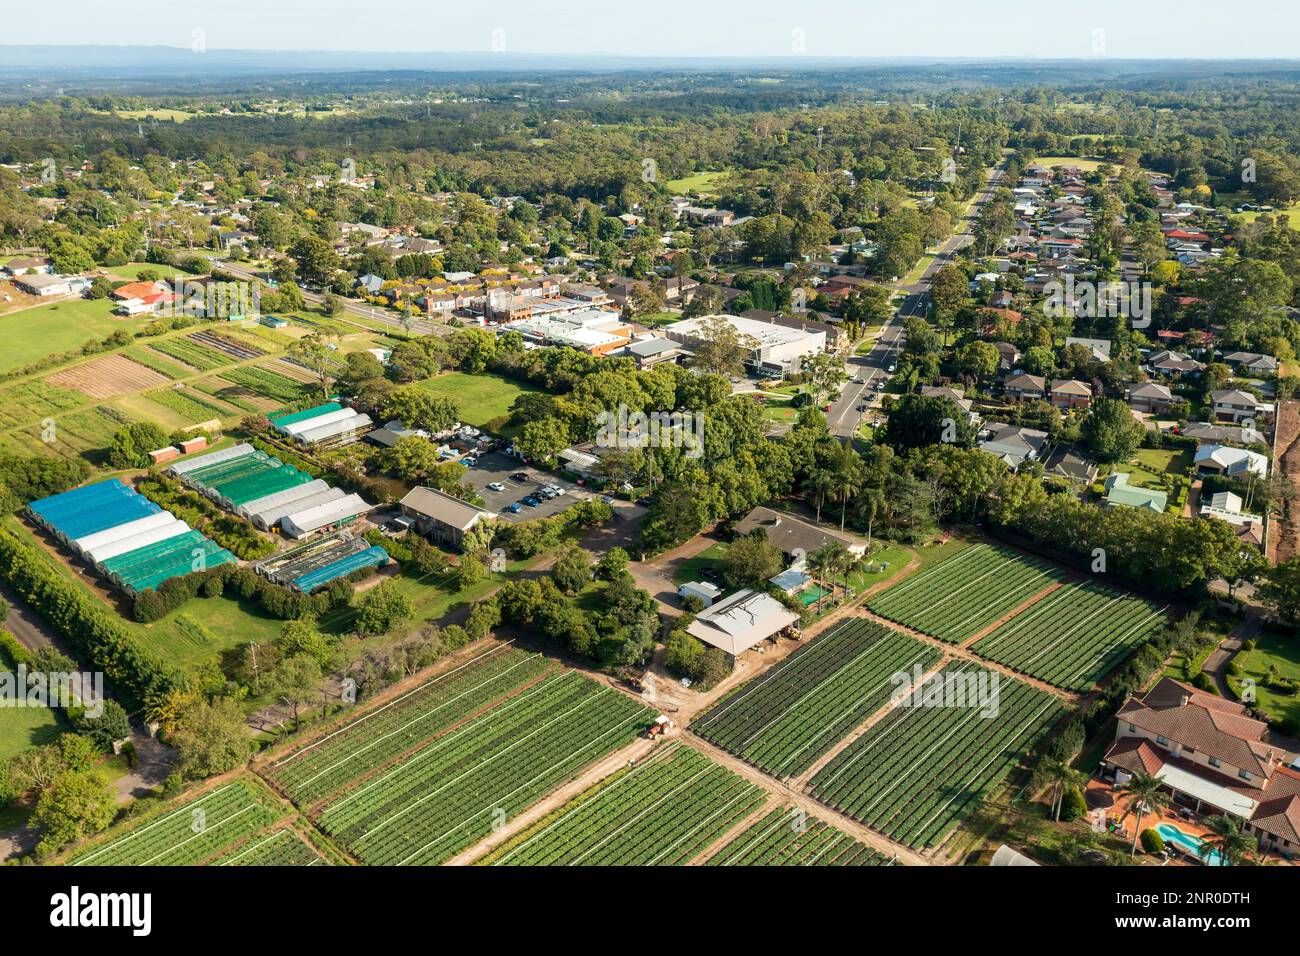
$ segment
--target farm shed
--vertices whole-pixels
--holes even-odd
[[[339,444],[356,440],[363,434],[373,428],[374,423],[368,414],[353,414],[348,418],[337,420],[299,432],[295,437],[303,444],[315,445],[324,443]]]
[[[415,520],[417,531],[430,537],[434,542],[457,550],[461,548],[465,534],[480,521],[496,517],[492,512],[432,488],[421,486],[413,489],[401,500],[400,505],[403,515]]]
[[[723,650],[733,659],[798,622],[799,616],[766,593],[744,588],[701,612],[688,628],[688,632],[705,643]]]
[[[372,506],[355,494],[349,494],[344,497],[284,516],[281,520],[282,531],[291,538],[298,539],[315,532],[348,523],[369,512]]]

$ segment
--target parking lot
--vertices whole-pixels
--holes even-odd
[[[488,509],[507,521],[522,521],[553,516],[565,510],[576,501],[593,496],[592,492],[560,477],[524,464],[500,452],[493,452],[479,458],[475,466],[468,468],[464,479],[481,493]],[[507,506],[520,501],[527,495],[533,495],[541,501],[536,507],[522,506],[518,514],[513,514],[506,510]],[[536,493],[547,484],[564,488],[564,494],[547,501]],[[528,481],[516,481],[510,477],[521,472],[530,476]],[[505,487],[503,491],[495,491],[488,487],[495,482]]]

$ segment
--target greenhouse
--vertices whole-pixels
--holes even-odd
[[[318,531],[352,522],[359,516],[370,512],[371,506],[356,494],[349,494],[341,498],[286,515],[281,521],[281,527],[284,534],[291,538],[297,539]]]
[[[115,478],[36,501],[29,506],[32,517],[130,596],[157,587],[171,578],[236,561],[233,554]]]

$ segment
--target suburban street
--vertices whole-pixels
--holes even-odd
[[[903,323],[908,317],[926,314],[931,277],[959,252],[974,240],[973,227],[983,205],[992,198],[1005,168],[1005,162],[989,170],[983,187],[970,203],[966,214],[958,224],[952,236],[944,241],[933,254],[933,258],[915,281],[894,287],[900,296],[895,313],[884,325],[871,350],[865,355],[852,355],[847,359],[846,368],[850,378],[827,414],[831,434],[842,440],[851,439],[869,410],[859,410],[860,406],[869,405],[876,394],[877,383],[888,379],[904,340]]]

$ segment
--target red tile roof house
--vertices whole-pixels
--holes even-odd
[[[1117,714],[1116,740],[1102,761],[1100,775],[1122,786],[1137,771],[1158,777],[1172,793],[1174,804],[1201,814],[1231,813],[1243,821],[1243,830],[1256,837],[1262,849],[1293,855],[1300,851],[1300,773],[1287,766],[1296,758],[1271,737],[1268,725],[1249,716],[1247,706],[1198,690],[1191,685],[1165,677],[1141,698],[1131,697]]]
[[[1078,408],[1086,408],[1090,405],[1092,397],[1091,387],[1086,383],[1076,380],[1054,380],[1051,385],[1050,396],[1051,404],[1057,408],[1063,410]]]
[[[1025,374],[1010,378],[1004,385],[1005,394],[1009,400],[1017,401],[1043,400],[1047,392],[1046,382],[1043,377]]]

